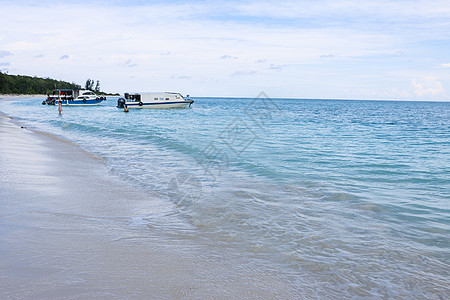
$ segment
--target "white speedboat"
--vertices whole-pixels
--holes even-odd
[[[186,108],[189,104],[189,108],[194,101],[190,99],[183,97],[180,93],[166,92],[160,92],[158,93],[125,93],[123,98],[119,98],[117,107],[120,108],[179,108]]]
[[[42,102],[42,104],[55,105],[61,100],[62,105],[70,106],[87,105],[99,105],[102,101],[106,100],[106,97],[101,97],[97,95],[92,91],[80,89],[81,90],[63,89],[57,89],[59,90],[54,90],[52,95],[48,95],[47,99]]]

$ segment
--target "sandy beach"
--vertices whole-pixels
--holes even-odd
[[[45,298],[62,298],[77,299],[100,298],[214,298],[293,297],[294,291],[273,275],[240,263],[239,254],[217,247],[199,244],[188,235],[164,235],[164,230],[153,230],[148,225],[136,223],[134,218],[138,210],[145,208],[152,200],[150,195],[125,185],[112,173],[101,159],[86,152],[74,145],[51,136],[35,132],[4,114],[0,114],[0,237],[0,298],[40,299]]]

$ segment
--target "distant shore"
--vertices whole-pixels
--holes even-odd
[[[0,99],[4,99],[21,98],[27,98],[25,99],[34,98],[43,98],[47,97],[47,95],[41,94],[0,94]]]
[[[48,96],[45,94],[0,94],[0,99],[7,99],[22,98],[26,99],[35,98],[45,98]],[[106,95],[102,95],[102,96],[111,97],[118,97],[117,95],[107,94]]]

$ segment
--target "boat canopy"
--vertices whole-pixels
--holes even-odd
[[[70,96],[74,94],[75,92],[79,92],[79,90],[65,89],[55,89],[57,90],[53,90],[53,95],[66,95]]]

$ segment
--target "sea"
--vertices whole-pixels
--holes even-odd
[[[450,299],[450,102],[289,99],[280,99],[262,92],[253,98],[229,98],[195,97],[191,109],[132,109],[127,113],[116,107],[118,97],[112,97],[95,107],[63,107],[62,115],[58,115],[57,106],[41,105],[42,99],[19,99],[2,102],[1,110],[29,128],[51,134],[75,144],[103,160],[113,176],[119,177],[123,183],[148,194],[148,203],[142,207],[137,207],[127,226],[136,226],[144,236],[155,230],[218,246],[242,257],[247,263],[275,273],[312,297],[325,298],[363,298]]]

